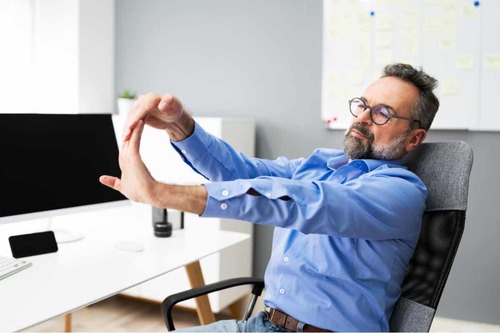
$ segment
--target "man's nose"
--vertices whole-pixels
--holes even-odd
[[[370,115],[371,110],[368,108],[366,108],[362,113],[358,115],[358,122],[369,124],[371,124],[372,123]]]

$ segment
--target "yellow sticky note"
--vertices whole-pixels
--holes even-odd
[[[450,5],[454,4],[457,1],[455,0],[440,0],[441,4],[443,7],[444,8],[445,8]]]
[[[376,55],[376,64],[379,65],[386,65],[393,62],[393,52],[389,50],[379,50]]]
[[[458,11],[457,6],[455,2],[447,2],[449,3],[444,3],[442,6],[443,11],[447,13],[451,16],[456,16]]]
[[[446,50],[446,51],[455,49],[456,45],[456,38],[454,37],[448,36],[440,39],[440,47],[442,50]]]
[[[458,30],[457,24],[456,20],[448,19],[446,19],[441,22],[442,27],[443,31],[446,31],[452,33],[456,33]]]
[[[473,5],[471,2],[465,2],[467,3],[463,3],[461,9],[461,17],[464,19],[473,19],[479,16],[478,8],[474,6]]]
[[[458,54],[456,60],[456,68],[460,70],[470,70],[474,69],[474,58],[471,54],[463,53],[462,54]]]
[[[370,21],[367,16],[365,12],[361,12],[363,13],[357,13],[355,16],[355,21],[352,23],[355,30],[359,32],[370,32],[371,28],[370,25]]]
[[[454,79],[448,79],[446,80],[442,80],[441,83],[441,94],[444,95],[454,95],[458,94],[460,86],[460,82],[458,80]]]
[[[414,26],[406,26],[403,30],[403,36],[406,38],[417,39],[419,36],[419,29]]]
[[[424,23],[424,28],[426,32],[431,33],[435,33],[441,30],[441,20],[439,19],[427,19]]]
[[[358,70],[353,70],[348,76],[348,78],[351,84],[355,85],[359,85],[363,83],[364,81],[364,74],[362,70],[360,69],[356,69]]]
[[[393,42],[393,37],[392,32],[380,32],[376,34],[375,39],[376,39],[376,43],[375,43],[377,47],[382,48],[391,46]]]
[[[419,43],[417,39],[413,39],[415,40],[406,40],[404,43],[404,50],[406,54],[412,55],[416,55],[419,51]]]
[[[368,64],[370,61],[370,49],[368,44],[359,44],[357,48],[357,53],[355,49],[352,55],[356,56],[359,61],[360,64]]]
[[[385,13],[385,14],[382,13],[376,16],[376,29],[380,31],[393,29],[392,28],[393,26],[393,16],[389,14]]]
[[[330,37],[334,38],[338,37],[342,35],[342,27],[339,23],[339,22],[332,19],[332,20],[328,22],[328,30]]]
[[[416,7],[408,7],[404,10],[403,17],[403,21],[404,21],[406,25],[417,27],[420,25],[420,9]]]
[[[485,55],[483,65],[485,70],[500,70],[500,53],[489,53]]]

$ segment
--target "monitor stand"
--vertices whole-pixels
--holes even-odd
[[[84,238],[85,236],[83,233],[79,232],[72,231],[67,229],[63,229],[57,228],[56,229],[52,229],[55,235],[56,242],[59,244],[64,243],[66,243],[78,241]]]
[[[57,244],[68,243],[78,241],[84,238],[85,234],[79,231],[72,230],[58,225],[61,223],[55,223],[51,216],[48,220],[48,230],[53,230]]]

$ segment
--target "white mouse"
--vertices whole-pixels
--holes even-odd
[[[116,243],[115,242],[114,247],[120,250],[132,252],[140,252],[144,250],[144,246],[140,243],[132,241],[120,241]]]

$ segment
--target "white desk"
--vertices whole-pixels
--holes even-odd
[[[50,319],[67,314],[121,292],[129,288],[178,268],[197,261],[204,257],[250,238],[247,234],[216,230],[212,232],[191,230],[175,230],[170,238],[158,238],[154,236],[150,222],[123,223],[118,215],[116,219],[78,221],[78,226],[84,229],[86,237],[78,242],[60,244],[58,253],[36,256],[25,258],[33,263],[32,267],[0,281],[0,331],[18,331]],[[20,223],[0,225],[0,254],[11,255],[7,236],[28,230]],[[144,251],[135,253],[116,249],[113,245],[118,241],[132,239],[145,245]],[[31,232],[38,231],[31,228]]]

